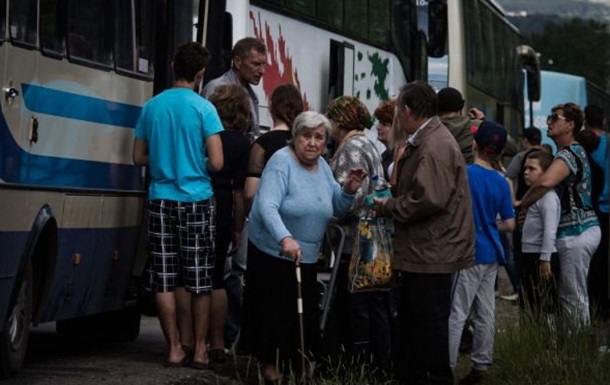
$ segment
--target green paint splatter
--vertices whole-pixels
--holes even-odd
[[[357,59],[358,61],[362,61],[363,57],[363,53],[359,51],[358,53],[357,51]]]
[[[366,78],[366,73],[363,72],[363,74],[362,72],[360,76],[361,78],[362,79]]]
[[[385,88],[385,82],[389,73],[389,59],[382,59],[378,52],[376,52],[371,55],[367,55],[369,60],[372,65],[371,71],[371,75],[376,78],[374,85],[374,91],[377,97],[382,100],[386,100],[389,99],[389,90]]]
[[[358,81],[359,79],[358,74],[355,74],[354,77],[355,81]]]
[[[366,99],[369,100],[371,99],[371,90],[369,89],[367,89],[366,94]]]
[[[360,91],[359,90],[357,91],[355,96],[358,98],[360,98]]]

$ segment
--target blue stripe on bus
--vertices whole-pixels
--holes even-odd
[[[32,112],[41,113],[54,116],[122,127],[134,128],[137,122],[141,109],[141,107],[77,94],[36,85],[22,83],[23,97],[26,108]]]
[[[71,159],[31,154],[22,149],[13,138],[3,114],[0,114],[0,171],[0,179],[8,183],[55,187],[128,190],[143,190],[139,166]]]

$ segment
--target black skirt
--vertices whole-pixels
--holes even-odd
[[[279,369],[286,373],[291,370],[295,373],[299,372],[301,359],[300,330],[298,314],[296,272],[294,262],[271,256],[261,251],[249,241],[245,289],[244,294],[242,332],[240,339],[243,348],[264,364],[272,364],[279,363]],[[319,299],[320,295],[317,284],[316,264],[301,264],[305,353],[309,358],[315,360],[319,346]]]

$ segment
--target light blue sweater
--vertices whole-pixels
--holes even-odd
[[[259,188],[254,199],[250,215],[249,228],[249,240],[262,251],[277,258],[284,258],[279,255],[281,250],[280,241],[290,235],[299,243],[302,253],[301,263],[311,264],[317,262],[319,249],[328,223],[332,216],[342,216],[348,211],[353,201],[353,196],[343,192],[341,186],[336,182],[326,161],[322,157],[318,161],[318,170],[309,171],[302,167],[289,147],[285,147],[274,154],[265,166],[260,182]]]

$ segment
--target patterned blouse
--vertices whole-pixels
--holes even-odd
[[[562,212],[557,234],[557,238],[581,234],[589,228],[599,226],[599,223],[592,205],[591,194],[591,171],[585,150],[580,144],[573,144],[559,150],[555,157],[564,161],[570,170],[570,175],[562,183],[559,189],[560,193],[560,197],[565,203],[562,202]]]
[[[384,175],[380,154],[372,141],[366,137],[363,133],[359,133],[344,140],[333,157],[330,162],[331,169],[336,180],[341,184],[343,184],[348,175],[349,171],[353,168],[361,168],[365,170],[368,175],[364,180],[361,186],[356,192],[353,203],[347,216],[340,222],[346,231],[346,238],[343,253],[351,254],[359,216],[366,214],[367,208],[364,200],[367,195],[373,193],[373,185],[370,178],[375,175],[383,177]]]

